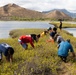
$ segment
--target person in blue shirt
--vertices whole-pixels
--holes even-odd
[[[9,45],[6,43],[1,43],[0,46],[0,62],[2,59],[2,54],[4,54],[4,56],[5,56],[7,61],[10,62],[14,61],[13,60],[14,49]]]
[[[57,28],[55,27],[54,27],[52,32],[50,32],[50,38],[51,36],[54,40],[54,37],[57,32]]]
[[[74,58],[75,56],[75,54],[72,46],[69,39],[65,41],[63,41],[61,42],[58,47],[58,55],[61,59],[62,61],[66,62],[69,50],[72,54]]]
[[[54,38],[57,33],[57,28],[55,26],[50,33],[49,36],[50,34],[50,39],[47,40],[47,42],[51,42],[54,43]]]

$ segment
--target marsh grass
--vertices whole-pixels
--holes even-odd
[[[65,28],[76,28],[76,24],[68,23],[67,23],[63,21],[62,23],[62,27]],[[58,21],[56,22],[52,21],[54,22],[49,23],[55,25],[57,27],[59,27],[60,23]]]
[[[2,39],[0,40],[0,44],[1,43],[5,42],[11,45],[14,49],[15,50],[13,63],[11,64],[7,62],[6,61],[4,55],[3,57],[2,64],[1,62],[0,69],[0,74],[3,75],[64,75],[61,73],[66,72],[62,69],[64,69],[68,72],[66,73],[70,73],[71,75],[75,75],[76,73],[76,68],[75,64],[76,66],[76,61],[72,60],[74,59],[69,58],[70,56],[68,57],[68,61],[70,65],[69,67],[66,63],[66,65],[60,61],[59,57],[57,55],[57,45],[56,41],[55,43],[50,43],[52,42],[47,43],[46,41],[49,37],[48,33],[47,35],[40,38],[38,43],[34,43],[35,47],[36,48],[32,48],[30,44],[29,45],[27,50],[24,50],[18,42],[18,40],[19,36],[27,34],[35,33],[37,34],[41,33],[46,29],[19,29],[17,30],[12,30],[10,33],[11,37],[12,37],[14,38]],[[75,43],[76,38],[68,34],[64,31],[63,32],[63,29],[61,33],[58,29],[58,31],[62,36],[65,40],[69,38],[70,38],[70,39],[76,53],[76,41]],[[59,68],[62,70],[61,72],[59,69]]]

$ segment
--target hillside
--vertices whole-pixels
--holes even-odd
[[[13,16],[14,17],[27,18],[40,18],[44,17],[44,14],[40,12],[32,10],[27,9],[19,6],[15,4],[8,4],[2,7],[0,7],[0,18],[5,17],[9,17]]]
[[[32,10],[21,7],[15,4],[8,4],[2,7],[0,7],[0,20],[23,20],[21,19],[25,20],[28,19],[26,20],[33,19],[47,19],[48,18],[49,19],[56,20],[60,19],[71,20],[72,18],[63,12],[58,10],[55,10],[47,12],[47,13],[35,11],[36,10]]]
[[[68,10],[64,9],[55,9],[61,11],[66,14],[73,18],[76,18],[76,13],[69,12]]]
[[[66,14],[60,11],[56,10],[52,11],[48,13],[46,13],[46,18],[57,19],[62,19],[71,20],[72,18]]]
[[[68,15],[73,18],[76,18],[76,13],[70,12],[68,10],[64,9],[52,9],[54,10],[44,11],[41,13],[48,13],[56,10],[64,13]]]

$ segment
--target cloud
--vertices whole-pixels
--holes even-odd
[[[66,9],[70,11],[73,11],[73,9],[75,13],[76,11],[75,12],[76,7],[76,3],[75,5],[76,1],[76,0],[0,0],[0,6],[3,6],[9,3],[14,3],[22,7],[27,8],[32,10],[41,11],[46,11],[54,9],[58,8],[56,9]]]

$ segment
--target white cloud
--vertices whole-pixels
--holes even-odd
[[[0,0],[0,6],[3,6],[9,3],[14,3],[21,6],[32,10],[41,11],[46,11],[58,8],[59,9],[67,9],[67,10],[76,12],[76,3],[75,5],[76,1],[76,0]]]

